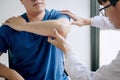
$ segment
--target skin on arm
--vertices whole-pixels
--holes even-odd
[[[71,53],[71,49],[72,50],[70,45],[67,43],[66,39],[59,34],[56,29],[53,29],[52,33],[54,34],[51,36],[55,38],[53,39],[50,37],[48,37],[48,42],[52,44],[61,49],[64,53],[66,56],[70,51]]]
[[[80,26],[89,25],[91,25],[91,19],[90,18],[86,19],[78,16],[68,10],[62,10],[61,13],[64,14],[65,14],[71,17],[73,20],[72,24]]]
[[[39,22],[26,22],[22,17],[18,16],[19,17],[14,17],[10,18],[7,20],[6,21],[4,24],[9,26],[14,29],[20,31],[25,31],[30,32],[41,35],[46,36],[51,36],[52,35],[51,32],[54,27],[63,37],[66,37],[69,32],[71,28],[69,21],[67,19],[63,18],[56,20],[41,21]]]
[[[0,76],[5,78],[9,80],[24,80],[24,79],[19,73],[12,69],[11,69],[0,63]],[[2,54],[1,51],[0,54]]]

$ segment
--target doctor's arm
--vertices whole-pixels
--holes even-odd
[[[58,31],[54,29],[53,32],[54,35],[51,36],[55,38],[53,39],[50,38],[52,37],[48,37],[48,42],[49,42],[59,48],[63,51],[65,56],[65,62],[64,63],[65,67],[64,65],[66,72],[67,70],[68,75],[70,76],[71,80],[88,80],[92,79],[92,74],[94,73],[89,70],[83,65],[81,63],[79,60],[79,59],[74,53],[72,50],[71,46],[69,45],[65,38],[64,38],[57,32]]]
[[[101,67],[95,72],[93,72],[86,68],[81,62],[78,57],[78,56],[75,55],[70,46],[65,39],[66,38],[63,38],[54,28],[53,33],[54,35],[51,36],[55,38],[53,39],[52,40],[49,36],[48,38],[48,42],[49,42],[59,48],[63,51],[65,56],[65,60],[64,65],[65,65],[65,69],[72,80],[119,80],[120,78],[120,50],[117,56],[110,64],[106,65],[105,65]]]
[[[63,14],[65,14],[69,16],[73,19],[72,24],[74,25],[78,25],[79,27],[87,25],[93,26],[101,29],[101,30],[110,29],[115,29],[115,28],[111,22],[109,21],[108,17],[97,15],[99,16],[95,16],[91,18],[83,18],[76,15],[68,10],[64,10],[60,12]]]

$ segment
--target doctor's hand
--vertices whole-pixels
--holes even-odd
[[[12,28],[19,31],[22,31],[23,28],[25,23],[27,22],[20,16],[16,16],[18,17],[13,17],[6,20],[4,24],[3,22],[3,25],[7,25]]]
[[[68,10],[62,10],[61,13],[64,14],[65,14],[71,17],[73,20],[72,24],[75,25],[82,26],[86,25],[90,25],[91,24],[91,20],[89,19],[85,19],[74,14]]]
[[[63,51],[65,55],[69,52],[71,52],[71,48],[69,44],[67,43],[66,39],[59,34],[56,29],[53,29],[53,36],[52,37],[54,38],[48,37],[48,42],[54,45],[59,48]]]

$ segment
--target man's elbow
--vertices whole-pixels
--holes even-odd
[[[69,33],[71,29],[71,25],[67,23],[61,23],[61,24],[59,32],[62,36],[66,38]]]

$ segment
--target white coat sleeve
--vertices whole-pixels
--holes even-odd
[[[95,72],[93,72],[89,70],[83,65],[81,63],[79,60],[79,58],[71,52],[72,53],[68,55],[64,58],[66,58],[65,61],[65,69],[70,77],[71,79],[72,80],[120,80],[120,52],[118,55],[115,60],[113,60],[111,64],[103,66],[100,68]]]
[[[115,29],[115,28],[111,22],[109,21],[108,17],[102,16],[96,16],[92,18],[91,19],[91,26],[93,26],[101,29],[102,30],[111,29]]]
[[[65,62],[64,63],[66,72],[67,72],[71,79],[72,80],[94,80],[90,77],[92,77],[93,72],[92,72],[86,68],[86,67],[82,65],[78,57],[71,52],[70,54],[69,52],[69,54],[65,56]]]
[[[94,79],[95,80],[120,80],[120,50],[117,56],[110,64],[102,66],[102,67],[97,70],[93,77]]]

